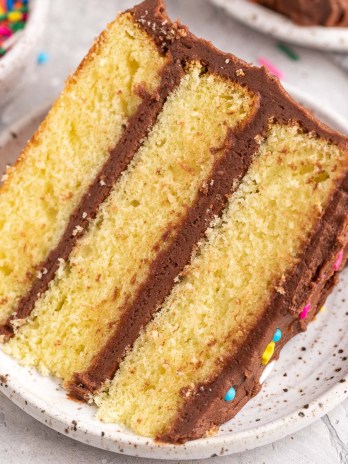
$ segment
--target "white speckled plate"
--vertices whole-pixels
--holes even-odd
[[[211,0],[211,2],[223,8],[232,16],[243,23],[262,32],[282,40],[303,46],[320,49],[328,51],[348,51],[348,28],[305,27],[297,25],[285,17],[262,6],[252,3],[248,0]]]
[[[178,446],[162,445],[134,434],[113,424],[104,424],[94,419],[95,408],[68,399],[57,381],[48,377],[44,378],[35,371],[20,366],[0,350],[0,390],[22,409],[50,427],[79,441],[104,449],[136,456],[164,459],[195,459],[218,455],[225,455],[250,449],[272,442],[296,431],[316,420],[345,399],[348,395],[348,334],[346,330],[348,317],[348,269],[342,275],[341,283],[327,303],[327,310],[320,313],[307,332],[296,337],[283,349],[280,360],[266,381],[262,392],[255,398],[231,421],[223,426],[217,435]],[[35,129],[45,113],[44,109],[21,121],[0,137],[0,173],[6,164],[14,161],[20,149]],[[348,134],[348,123],[297,92],[291,91],[294,96],[331,125]]]

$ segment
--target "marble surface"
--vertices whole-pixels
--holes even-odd
[[[257,63],[258,58],[265,57],[276,65],[284,74],[284,81],[315,97],[319,97],[322,104],[348,118],[348,75],[336,65],[330,57],[319,52],[296,48],[300,61],[291,61],[275,47],[275,41],[250,30],[231,19],[223,12],[209,4],[208,0],[168,0],[168,7],[172,16],[179,17],[188,24],[195,33],[211,40],[220,48],[231,51],[246,60]],[[92,40],[117,11],[132,6],[133,0],[60,0],[51,2],[49,23],[42,47],[49,55],[49,60],[45,65],[37,66],[34,74],[27,77],[26,88],[0,113],[0,131],[13,121],[56,97],[60,90],[68,73],[72,71],[86,52]],[[146,460],[117,455],[80,444],[49,429],[25,414],[4,397],[0,395],[0,464],[63,464],[67,463],[90,464],[114,464],[119,463],[146,464]],[[348,464],[348,400],[332,412],[306,429],[273,444],[238,455],[207,460],[208,464],[222,463],[259,464]]]

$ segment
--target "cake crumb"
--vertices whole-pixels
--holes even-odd
[[[259,134],[254,137],[255,142],[259,145],[263,142],[264,138],[265,137],[263,137]]]
[[[64,275],[64,271],[66,263],[64,259],[62,258],[58,258],[59,267],[56,273],[56,275],[58,278],[59,280]]]
[[[186,37],[187,35],[187,30],[185,28],[182,28],[178,29],[178,35],[182,37]]]
[[[283,295],[285,294],[285,290],[284,289],[282,286],[278,286],[275,288],[276,290],[279,294]]]
[[[12,326],[15,330],[19,328],[25,324],[26,323],[26,319],[15,319],[11,321],[11,324]]]
[[[73,231],[72,235],[75,236],[79,233],[80,233],[84,230],[83,229],[80,225],[77,225]]]
[[[217,435],[219,431],[219,427],[217,426],[213,426],[211,429],[206,432],[205,436],[206,438],[210,437],[215,436]]]
[[[236,71],[236,75],[239,77],[244,77],[245,75],[244,71],[242,70],[244,69],[239,69]]]
[[[180,394],[181,396],[187,398],[191,396],[192,394],[192,389],[189,387],[183,387],[182,389],[181,387]]]

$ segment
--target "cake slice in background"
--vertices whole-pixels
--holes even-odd
[[[348,27],[348,0],[251,0],[278,12],[288,17],[297,24],[305,26],[315,26],[338,27]]]
[[[254,67],[192,35],[184,25],[169,20],[162,0],[149,0],[119,16],[93,48],[8,177],[0,193],[1,211],[6,211],[0,238],[0,256],[4,257],[1,297],[6,300],[1,311],[4,350],[24,364],[61,378],[71,397],[97,402],[100,420],[126,425],[138,434],[178,444],[205,435],[235,415],[246,402],[260,390],[260,378],[269,362],[277,358],[283,345],[311,321],[337,281],[337,273],[344,265],[347,240],[348,140],[319,122],[287,95],[277,80],[264,69]],[[39,209],[29,228],[26,198]],[[5,266],[22,259],[22,265],[15,272]],[[49,200],[50,214],[46,213],[47,185],[53,190]],[[67,190],[63,181],[76,182]]]

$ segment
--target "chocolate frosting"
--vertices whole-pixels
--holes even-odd
[[[122,140],[111,154],[109,160],[85,196],[77,211],[72,217],[64,239],[53,253],[48,275],[26,298],[15,318],[26,318],[32,309],[38,294],[46,290],[49,281],[55,273],[58,256],[67,258],[75,243],[71,233],[77,225],[88,226],[79,219],[86,210],[90,218],[95,216],[98,206],[109,193],[115,181],[137,150],[149,127],[153,124],[169,93],[178,83],[189,61],[199,61],[205,66],[205,72],[216,74],[246,87],[258,97],[254,113],[242,126],[230,131],[222,147],[224,154],[216,164],[206,187],[201,189],[181,225],[175,230],[170,230],[162,237],[168,247],[153,262],[148,278],[131,303],[123,308],[123,315],[113,334],[95,357],[87,370],[76,374],[68,386],[71,396],[80,399],[86,399],[102,387],[105,381],[112,379],[127,349],[132,346],[140,331],[149,321],[174,286],[175,279],[189,262],[195,247],[204,234],[214,216],[221,215],[234,188],[247,171],[257,150],[262,136],[267,132],[270,122],[285,124],[298,123],[302,129],[336,144],[348,151],[348,140],[317,121],[287,95],[277,80],[264,69],[251,66],[231,55],[220,52],[209,43],[197,38],[178,22],[172,23],[166,13],[162,0],[147,0],[131,11],[135,20],[155,41],[161,53],[168,57],[169,63],[163,73],[160,86],[155,96],[146,95],[141,106],[129,125]],[[337,275],[333,275],[333,263],[338,251],[347,244],[346,221],[348,206],[347,179],[337,189],[300,262],[289,274],[284,284],[284,293],[275,292],[269,305],[265,310],[237,357],[227,360],[224,368],[203,385],[198,386],[185,403],[174,422],[160,440],[176,443],[203,436],[209,429],[230,419],[260,388],[258,381],[261,374],[260,357],[278,326],[283,332],[283,339],[278,343],[276,355],[287,340],[307,326],[298,317],[299,309],[310,299],[313,308],[319,307],[337,280]],[[227,403],[223,400],[226,391],[231,384],[236,385],[237,395],[235,402]],[[3,329],[3,334],[13,335],[12,326],[10,322]],[[105,179],[107,191],[100,188],[100,179]],[[314,314],[313,309],[307,323]]]
[[[318,25],[330,27],[348,27],[348,0],[251,0],[281,13],[300,25],[307,26],[313,26]]]

